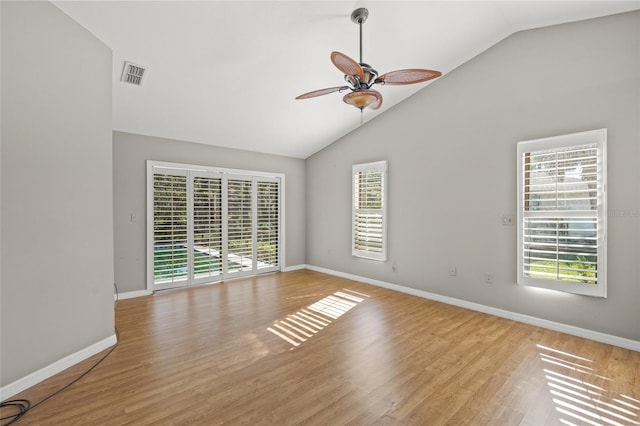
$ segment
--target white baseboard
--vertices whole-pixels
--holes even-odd
[[[117,339],[115,334],[79,351],[65,357],[47,366],[9,384],[0,388],[0,401],[4,401],[30,387],[35,385],[60,372],[92,356],[116,344]]]
[[[122,293],[118,293],[117,298],[119,300],[123,300],[127,299],[140,297],[150,295],[153,293],[151,291],[144,289],[146,290],[140,290]],[[114,297],[115,299],[115,294]]]
[[[297,265],[289,266],[283,268],[282,271],[283,272],[288,272],[305,269],[308,269],[308,266],[305,264],[301,264]]]
[[[432,300],[512,320],[572,335],[640,352],[640,341],[633,340],[561,323],[556,322],[509,311],[450,297],[427,292],[386,282],[328,269],[311,265],[305,265],[307,269],[361,282]]]

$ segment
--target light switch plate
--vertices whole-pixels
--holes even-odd
[[[501,222],[503,226],[510,226],[514,225],[514,215],[510,214],[505,214],[501,216]]]

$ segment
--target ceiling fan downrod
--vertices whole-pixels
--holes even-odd
[[[363,51],[362,47],[363,45],[362,41],[363,37],[362,32],[363,23],[365,23],[368,17],[368,10],[365,8],[358,8],[352,12],[351,17],[351,21],[359,25],[359,50],[360,58],[359,62],[363,64],[363,56],[362,51]]]
[[[369,65],[363,62],[363,25],[366,21],[369,14],[368,9],[364,8],[358,8],[351,13],[351,21],[359,25],[359,64],[362,68],[363,72],[363,76],[361,78],[351,75],[345,75],[345,80],[351,85],[353,90],[368,90],[375,83],[378,76],[378,72]]]

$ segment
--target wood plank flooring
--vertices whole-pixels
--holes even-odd
[[[119,301],[115,317],[121,340],[113,353],[95,370],[62,393],[27,413],[16,425],[214,425],[218,424],[285,425],[640,425],[640,353],[303,269]],[[99,354],[15,396],[37,402],[78,375],[100,358]]]

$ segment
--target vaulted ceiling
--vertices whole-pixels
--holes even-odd
[[[517,31],[640,9],[640,0],[628,1],[255,1],[53,1],[57,6],[113,50],[113,130],[295,157],[306,158],[361,125],[360,111],[344,103],[339,93],[303,100],[293,99],[298,95],[312,90],[344,85],[343,76],[330,62],[330,53],[336,50],[358,59],[358,26],[350,20],[351,11],[366,6],[370,15],[363,28],[363,59],[381,73],[404,68],[424,68],[438,70],[445,74]],[[419,90],[426,89],[437,81],[415,85],[377,87],[385,99],[379,111],[365,110],[362,119],[365,123]],[[139,87],[120,82],[124,60],[148,67],[143,85]]]

